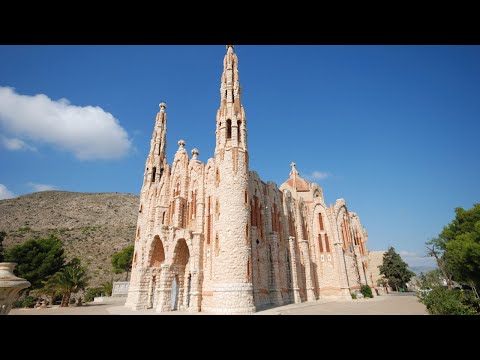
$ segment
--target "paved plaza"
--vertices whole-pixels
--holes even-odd
[[[406,293],[404,294],[395,294],[379,296],[372,299],[342,300],[321,300],[277,307],[257,312],[253,315],[426,315],[427,313],[425,306],[419,302],[417,297],[412,293]],[[89,303],[88,305],[80,307],[36,309],[13,309],[9,315],[204,315],[209,313],[189,313],[185,311],[177,311],[162,313],[157,313],[152,309],[148,310],[134,311],[125,308],[122,303],[122,299],[119,299],[117,303],[110,304],[98,303]]]

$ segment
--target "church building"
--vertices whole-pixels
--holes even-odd
[[[368,283],[371,287],[366,244],[368,236],[357,214],[348,210],[345,200],[341,199],[329,206],[325,203],[322,188],[303,179],[293,163],[287,180],[278,188],[275,183],[262,181],[256,172],[249,170],[248,134],[246,113],[241,101],[242,94],[239,80],[238,59],[233,45],[227,45],[220,85],[220,105],[216,117],[216,146],[213,156],[205,164],[198,160],[199,150],[192,149],[190,158],[183,140],[178,141],[178,149],[171,165],[166,162],[166,131],[167,123],[166,104],[162,102],[155,121],[149,154],[146,162],[140,201],[131,279],[126,306],[136,310],[152,308],[159,312],[178,310],[229,314],[250,313],[269,307],[327,298],[351,298],[350,292]]]

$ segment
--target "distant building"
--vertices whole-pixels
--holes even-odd
[[[246,113],[242,105],[237,56],[230,44],[224,59],[220,90],[221,99],[216,118],[216,145],[214,156],[205,164],[198,160],[199,151],[193,148],[191,160],[181,139],[172,165],[168,164],[166,158],[166,104],[162,102],[156,120],[143,179],[131,279],[126,306],[135,309],[155,308],[159,312],[181,309],[222,313],[250,313],[267,306],[277,306],[329,297],[350,299],[350,291],[370,281],[366,244],[368,236],[357,214],[349,211],[343,198],[329,206],[325,203],[322,188],[303,179],[292,162],[289,178],[278,188],[275,183],[262,181],[256,172],[249,171]]]
[[[377,284],[378,279],[382,278],[382,274],[381,276],[379,271],[378,266],[383,264],[383,255],[387,252],[385,251],[369,251],[368,254],[368,265],[370,273],[370,281],[374,286],[378,286],[378,282]]]

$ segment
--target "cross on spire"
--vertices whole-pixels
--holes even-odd
[[[289,165],[293,168],[292,169],[290,173],[290,177],[294,177],[299,176],[299,172],[296,169],[296,164],[297,163],[293,162]]]

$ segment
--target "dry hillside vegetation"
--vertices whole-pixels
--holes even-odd
[[[112,193],[78,193],[58,191],[45,191],[0,201],[0,231],[7,232],[5,247],[21,243],[32,238],[39,238],[54,234],[63,241],[67,258],[79,257],[87,268],[91,277],[90,286],[96,286],[106,281],[114,279],[124,279],[124,275],[114,275],[112,270],[111,261],[111,255],[134,241],[135,232],[138,213],[139,195]]]

